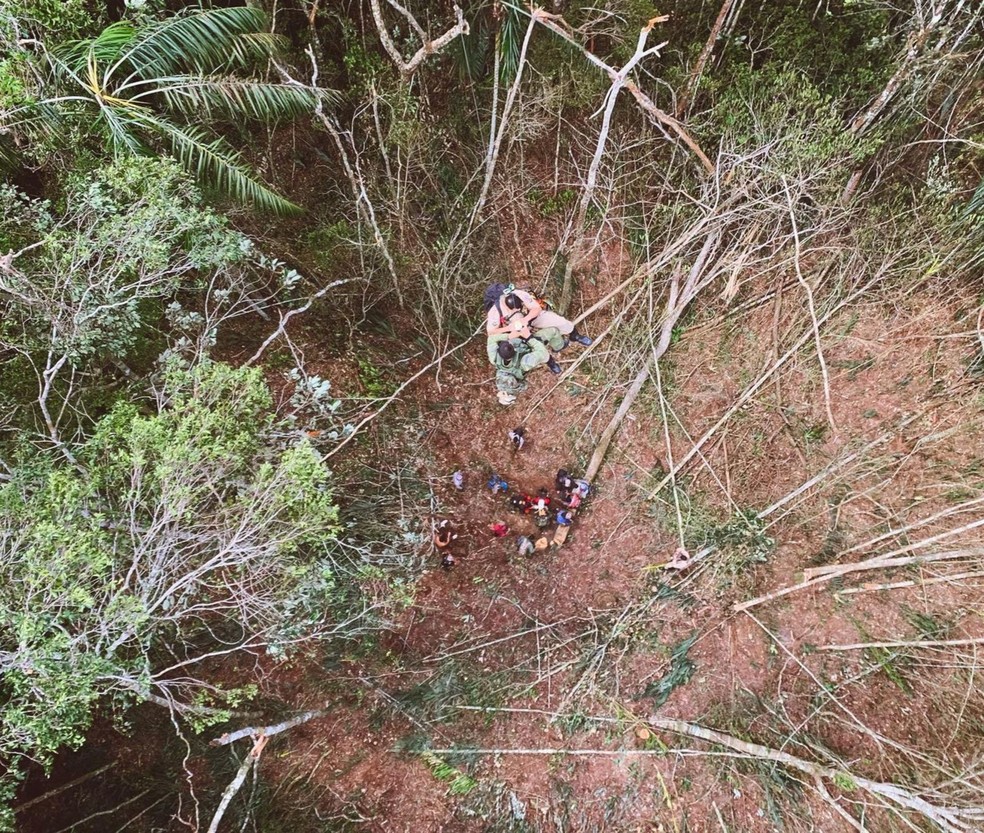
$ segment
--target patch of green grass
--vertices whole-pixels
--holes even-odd
[[[688,530],[686,536],[691,554],[703,547],[710,546],[716,550],[712,558],[720,584],[737,578],[755,564],[765,563],[775,546],[775,541],[765,533],[765,521],[759,518],[753,509],[740,509],[725,521],[712,523],[700,529]]]
[[[456,796],[465,796],[478,786],[478,781],[449,764],[439,757],[429,752],[424,751],[419,754],[421,758],[431,771],[434,777],[448,785],[448,794]]]
[[[563,734],[568,737],[574,734],[584,728],[588,724],[589,720],[587,716],[580,712],[574,712],[563,716],[557,719],[557,724]]]
[[[885,673],[889,680],[908,696],[912,696],[912,687],[902,672],[899,652],[884,648],[868,648],[863,651],[864,658],[869,662]]]
[[[695,607],[698,603],[696,598],[692,595],[663,582],[657,578],[653,589],[657,602],[670,601],[676,603],[684,610],[689,610]]]
[[[407,690],[393,695],[399,709],[423,721],[451,722],[461,715],[460,705],[491,710],[486,717],[491,721],[495,710],[501,706],[508,691],[515,691],[518,687],[507,671],[488,672],[476,664],[452,659],[442,664],[429,678]]]
[[[563,213],[576,201],[577,194],[573,189],[567,188],[561,189],[554,195],[546,193],[537,188],[532,188],[527,195],[527,199],[531,206],[537,209],[543,217],[554,217]]]
[[[683,533],[686,547],[692,556],[704,549],[714,551],[707,555],[710,570],[722,588],[729,586],[755,564],[766,562],[776,543],[766,532],[766,522],[758,517],[754,508],[739,509],[723,521],[714,510],[687,490],[690,480],[685,476],[680,476],[675,487],[668,483],[655,497],[649,513],[662,532],[675,531],[677,521],[675,503],[679,503],[683,521]],[[643,490],[652,490],[662,479],[653,472],[642,485]]]
[[[673,646],[670,653],[670,667],[660,679],[648,684],[642,696],[653,698],[655,709],[666,703],[672,693],[676,688],[689,682],[697,666],[688,656],[688,652],[695,642],[698,636],[697,632]]]
[[[815,423],[806,427],[803,431],[803,435],[804,443],[808,448],[819,444],[825,440],[829,427],[826,423]]]
[[[370,359],[360,356],[358,360],[358,374],[360,382],[364,390],[369,397],[379,399],[389,397],[397,387],[391,382],[385,379],[383,373],[377,363]]]
[[[903,610],[906,620],[917,630],[917,637],[921,639],[945,639],[951,630],[951,623],[936,617],[931,614],[920,612],[903,605]]]

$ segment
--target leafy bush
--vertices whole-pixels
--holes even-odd
[[[61,211],[49,202],[29,199],[9,186],[0,186],[0,249],[24,250],[14,263],[17,268],[0,276],[0,285],[5,291],[0,339],[28,350],[60,350],[74,360],[107,354],[124,358],[148,323],[141,316],[145,300],[168,297],[191,282],[205,279],[243,259],[252,244],[202,203],[197,187],[172,159],[129,158],[75,178],[68,185]]]
[[[343,596],[328,549],[338,531],[329,472],[319,454],[304,440],[284,447],[282,426],[268,415],[272,400],[259,371],[209,363],[190,370],[170,365],[154,413],[144,414],[133,404],[121,404],[99,422],[94,435],[77,452],[77,466],[57,465],[45,458],[34,458],[0,489],[0,755],[11,761],[23,756],[48,763],[60,747],[81,745],[95,704],[110,694],[117,703],[149,699],[171,707],[198,726],[228,718],[228,709],[249,690],[223,687],[202,668],[202,661],[238,650],[265,649],[278,657],[329,631]]]
[[[805,172],[830,170],[831,186],[843,188],[844,175],[838,164],[866,159],[877,147],[878,139],[857,140],[843,125],[841,103],[830,95],[822,92],[801,69],[786,67],[757,71],[745,67],[738,71],[715,104],[711,121],[736,153],[760,151],[758,161],[775,177],[799,178]]]

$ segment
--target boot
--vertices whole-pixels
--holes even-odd
[[[570,335],[570,340],[575,342],[585,347],[589,346],[593,343],[592,339],[578,332],[575,328]]]
[[[546,365],[551,372],[555,374],[559,374],[562,372],[562,368],[556,360],[551,356],[546,363]]]

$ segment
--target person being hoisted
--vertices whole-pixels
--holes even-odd
[[[585,346],[590,346],[593,340],[579,332],[572,321],[546,308],[545,303],[524,290],[514,288],[510,285],[493,284],[486,290],[485,305],[487,312],[487,335],[492,336],[516,332],[528,326],[535,335],[541,335],[541,331],[549,329],[558,331],[559,337],[551,340],[543,339],[553,351],[561,351],[572,341]],[[555,368],[551,364],[550,369],[556,373],[560,371],[559,364]],[[495,298],[496,290],[501,288],[501,292]]]

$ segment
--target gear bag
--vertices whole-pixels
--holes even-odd
[[[496,305],[500,297],[509,290],[510,291],[511,284],[497,282],[489,285],[485,290],[483,296],[483,310],[486,314],[492,307]]]

